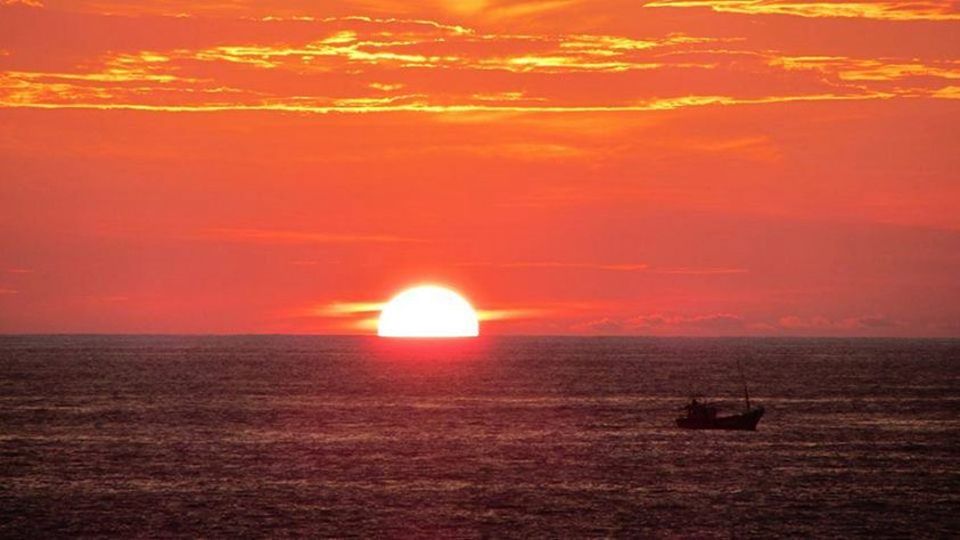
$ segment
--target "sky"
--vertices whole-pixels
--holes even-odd
[[[960,4],[954,1],[642,0],[217,0],[0,0],[0,333],[272,333],[369,334],[381,303],[410,285],[439,282],[460,291],[480,310],[483,334],[858,336],[960,336]]]

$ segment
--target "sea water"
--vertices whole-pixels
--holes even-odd
[[[814,536],[947,537],[960,535],[960,340],[555,338],[503,337],[431,342],[357,337],[236,336],[210,337],[9,336],[0,338],[0,536],[114,535],[128,537],[346,536],[412,538],[543,537],[697,537]],[[720,401],[733,413],[744,406],[739,360],[754,403],[767,408],[756,432],[685,431],[674,426],[682,407],[693,394]]]

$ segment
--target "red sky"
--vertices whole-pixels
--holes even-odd
[[[563,334],[960,336],[960,5],[950,1],[811,2],[734,0],[401,0],[269,1],[0,0],[0,332],[369,333],[370,310],[408,284],[442,282],[464,293],[483,313],[482,333]]]

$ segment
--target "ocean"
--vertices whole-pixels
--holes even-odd
[[[960,537],[960,340],[497,337],[431,342],[352,337],[236,336],[0,336],[0,537],[109,536],[136,537],[275,537],[280,536],[409,538],[592,537],[709,538],[770,537]],[[738,410],[744,401],[738,359],[748,382],[752,400],[767,408],[756,432],[687,431],[673,424],[691,395],[699,394]]]

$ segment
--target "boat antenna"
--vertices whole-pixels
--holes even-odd
[[[744,389],[747,410],[750,410],[750,400],[749,393],[745,377],[743,372],[741,360],[738,357],[737,362],[738,368],[741,378]]]

